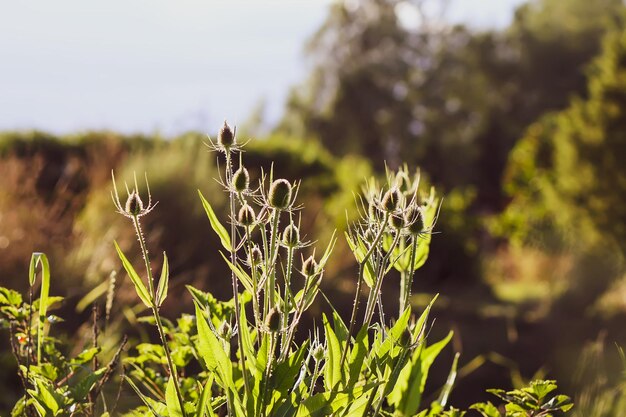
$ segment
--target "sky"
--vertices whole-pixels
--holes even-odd
[[[234,124],[243,123],[254,109],[264,102],[266,124],[273,124],[280,117],[289,89],[303,82],[307,76],[307,64],[303,51],[303,44],[323,22],[332,0],[178,0],[110,0],[97,2],[80,0],[34,1],[5,2],[0,8],[0,130],[37,129],[59,134],[98,129],[109,129],[127,133],[159,133],[168,137],[188,130],[215,131],[225,118]],[[522,0],[451,0],[447,15],[450,20],[480,27],[502,27],[511,20],[514,8]]]

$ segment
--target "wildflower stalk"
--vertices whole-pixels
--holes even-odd
[[[353,333],[356,320],[356,316],[361,289],[363,278],[364,280],[364,269],[372,254],[379,242],[384,232],[384,227],[381,227],[368,250],[363,259],[359,264],[359,270],[355,295],[348,332],[348,339],[343,349],[339,367],[341,370],[345,361],[349,345],[349,343]],[[389,217],[389,213],[385,212],[382,224],[385,225],[387,222]]]
[[[231,278],[235,311],[235,318],[237,330],[237,342],[239,349],[240,364],[242,372],[246,396],[249,397],[250,393],[250,388],[248,384],[248,379],[246,374],[245,355],[243,344],[241,340],[241,326],[248,324],[240,322],[241,313],[240,309],[238,287],[237,279],[233,270],[231,270]],[[235,224],[235,192],[230,186],[229,191],[230,214],[231,220],[231,231],[230,231],[232,243],[231,244],[231,263],[236,266],[237,260],[236,250],[237,246]],[[226,171],[227,181],[230,185],[233,175],[231,153],[226,151]]]
[[[152,311],[167,360],[170,376],[173,380],[177,397],[183,416],[186,417],[186,413],[184,408],[184,404],[177,373],[172,360],[164,329],[158,309],[156,292],[154,287],[152,271],[148,251],[141,228],[138,215],[134,215],[132,218],[134,228],[139,242],[148,278],[149,291],[150,297],[150,303]]]

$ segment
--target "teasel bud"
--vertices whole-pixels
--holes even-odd
[[[239,193],[247,191],[249,188],[249,175],[248,171],[245,167],[242,166],[233,174],[232,183],[233,188]]]
[[[254,265],[258,266],[261,265],[263,260],[261,251],[258,246],[255,245],[250,252],[248,261],[250,265],[250,266]]]
[[[414,235],[418,235],[424,231],[425,227],[422,210],[416,206],[411,206],[407,211],[405,215],[405,220],[407,224],[407,228],[410,234]]]
[[[274,306],[268,313],[266,318],[265,325],[269,331],[273,333],[279,331],[281,323],[282,317],[281,312]]]
[[[292,223],[285,228],[283,232],[283,244],[289,248],[293,248],[297,246],[300,242],[300,237],[298,228]]]
[[[400,196],[398,191],[396,188],[392,188],[385,193],[382,200],[381,204],[385,211],[390,212],[394,211],[398,207],[400,200]]]
[[[220,337],[228,342],[231,338],[232,334],[232,329],[230,324],[227,321],[223,321],[219,328],[217,332]]]
[[[395,214],[394,214],[390,216],[389,221],[390,225],[395,229],[398,230],[402,229],[405,225],[405,222],[403,216]]]
[[[143,211],[144,207],[143,208],[143,203],[139,195],[136,191],[132,191],[128,196],[125,207],[126,212],[130,215],[135,216],[139,215]]]
[[[253,225],[256,219],[255,218],[255,214],[253,209],[248,204],[244,204],[239,211],[238,216],[238,221],[241,225],[245,226],[249,226]]]
[[[292,186],[287,180],[283,179],[278,179],[273,182],[270,187],[268,195],[268,202],[271,207],[279,210],[283,210],[289,207],[291,202],[292,190]]]
[[[313,256],[308,257],[303,263],[302,268],[302,274],[306,277],[310,277],[316,274],[317,273],[318,265]]]
[[[319,344],[313,349],[312,355],[313,357],[316,362],[319,362],[324,359],[325,353],[325,349],[323,345]]]
[[[232,130],[225,120],[222,127],[218,133],[217,140],[218,146],[222,148],[223,150],[227,151],[236,143],[236,139],[234,134]]]

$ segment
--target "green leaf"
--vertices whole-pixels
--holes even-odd
[[[98,348],[94,347],[95,348],[90,348],[85,350],[78,355],[70,361],[70,366],[78,366],[83,365],[88,362],[92,360],[101,350],[98,346]]]
[[[152,307],[151,297],[150,296],[148,290],[130,262],[129,261],[124,254],[117,243],[118,242],[114,242],[115,247],[119,257],[122,262],[124,267],[130,278],[135,287],[137,294],[144,304],[148,307]]]
[[[226,262],[229,267],[235,274],[243,284],[246,290],[252,294],[254,294],[252,278],[241,268],[232,264],[222,252],[220,253]]]
[[[31,259],[29,270],[29,280],[31,287],[34,283],[35,279],[35,270],[41,263],[42,279],[39,302],[39,317],[37,333],[37,362],[41,363],[41,351],[44,335],[44,324],[48,306],[48,302],[50,282],[50,274],[48,258],[44,253],[33,253]]]
[[[368,352],[368,330],[366,326],[363,326],[357,335],[354,345],[351,350],[349,362],[349,385],[354,385],[358,380],[366,355]]]
[[[342,351],[340,344],[335,333],[330,325],[330,324],[325,314],[323,319],[326,336],[326,340],[328,347],[328,357],[326,360],[326,364],[324,367],[324,386],[329,391],[337,389],[342,379],[343,372],[340,368],[340,363]]]
[[[169,417],[183,417],[183,413],[176,391],[175,383],[174,378],[170,377],[167,383],[165,397]]]
[[[199,353],[206,365],[208,369],[217,374],[220,385],[226,390],[233,386],[232,373],[232,364],[221,344],[209,326],[197,302],[195,305],[198,335]]]
[[[357,261],[358,261],[360,265],[363,261],[367,252],[365,247],[363,243],[359,240],[359,245],[356,244],[351,238],[349,234],[346,231],[345,234],[346,240]],[[375,274],[374,269],[369,259],[364,266],[363,276],[366,283],[370,288],[372,287],[375,279]]]
[[[129,377],[125,375],[124,378],[126,381],[133,389],[135,391],[146,407],[152,412],[153,416],[158,417],[164,417],[156,411],[153,405],[154,401],[153,402],[150,398],[145,396],[139,389],[136,385]]]
[[[212,407],[211,409],[210,400],[211,392],[213,380],[213,376],[209,376],[207,381],[203,388],[202,393],[197,405],[194,417],[204,417],[206,413],[211,417],[215,416],[214,415]]]
[[[232,251],[232,247],[230,237],[227,231],[217,218],[209,202],[205,199],[200,190],[198,192],[204,208],[209,219],[211,226],[218,236],[224,248],[228,251]]]
[[[156,300],[157,306],[161,306],[166,297],[168,292],[169,272],[168,258],[165,252],[163,252],[163,258],[164,256],[163,264],[158,284]]]
[[[94,372],[92,372],[83,378],[70,389],[73,398],[76,402],[80,402],[84,400],[84,399],[92,389],[94,385],[102,376],[105,372],[107,368],[101,368]]]
[[[460,354],[457,352],[454,357],[452,365],[448,376],[445,384],[439,396],[437,401],[441,406],[445,408],[449,397],[449,395],[452,390],[457,375],[457,371],[458,361]]]
[[[486,402],[488,403],[478,403],[471,406],[470,409],[479,411],[481,413],[483,417],[501,417],[501,415],[497,408],[490,402]]]

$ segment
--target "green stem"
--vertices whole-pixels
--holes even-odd
[[[282,328],[286,330],[289,319],[291,294],[290,284],[293,261],[293,256],[294,250],[291,246],[288,247],[287,260],[287,265],[285,275],[284,302],[283,320],[283,324]],[[284,344],[286,338],[281,334],[281,351],[286,348]]]
[[[364,325],[367,326],[371,321],[373,315],[377,297],[380,292],[387,264],[392,253],[399,241],[400,237],[400,233],[398,232],[395,237],[393,242],[386,255],[384,256],[382,261],[378,268],[376,280],[374,284],[374,288],[370,292],[368,299],[364,320]]]
[[[270,244],[270,255],[266,261],[266,270],[268,275],[266,281],[266,297],[264,309],[265,316],[267,316],[270,309],[274,306],[275,298],[275,282],[276,270],[275,266],[277,253],[277,241],[279,217],[280,212],[278,209],[274,209],[273,214]]]
[[[339,367],[341,370],[346,358],[348,349],[354,328],[360,295],[363,278],[364,270],[368,261],[379,242],[383,234],[390,214],[386,212],[383,220],[382,225],[371,246],[368,250],[363,259],[359,264],[359,268],[357,286],[348,332],[348,337],[342,353]],[[359,245],[358,241],[354,244]]]
[[[153,314],[154,315],[159,335],[165,352],[171,379],[173,377],[175,389],[183,417],[186,417],[183,398],[181,391],[177,373],[174,366],[164,330],[156,302],[156,293],[153,282],[153,277],[149,259],[149,255],[141,229],[138,216],[133,216],[133,222],[140,245],[147,273],[150,295],[150,302]]]
[[[241,314],[240,309],[237,279],[233,270],[231,268],[231,278],[233,294],[233,298],[235,309],[235,319],[238,331],[237,334],[237,342],[240,353],[240,363],[246,396],[248,398],[250,398],[250,389],[246,372],[245,357],[245,353],[242,341],[241,340],[241,325],[247,325],[247,323],[241,323],[240,320]],[[236,266],[237,262],[236,250],[237,246],[235,224],[235,192],[231,190],[229,193],[231,225],[231,263]],[[232,184],[232,162],[230,153],[226,152],[226,169],[227,183]]]
[[[413,236],[411,239],[411,252],[410,257],[409,272],[403,271],[401,277],[400,300],[399,315],[401,315],[409,304],[410,293],[413,275],[415,271],[414,266],[417,244],[417,239]]]

